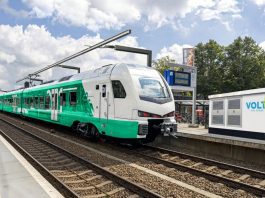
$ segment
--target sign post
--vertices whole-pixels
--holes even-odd
[[[168,66],[173,70],[165,70],[164,75],[171,88],[171,89],[176,90],[187,91],[191,91],[193,96],[192,97],[192,120],[191,127],[196,127],[195,123],[196,117],[196,97],[197,77],[197,67],[194,66],[195,49],[193,48],[184,48],[183,51],[183,64],[169,63]],[[176,71],[174,70],[175,66],[182,69],[182,71]]]
[[[191,76],[193,84],[191,84],[191,86],[193,89],[193,94],[192,101],[193,99],[192,112],[192,125],[195,126],[196,112],[196,98],[197,76],[197,68],[193,69],[191,69]],[[193,48],[183,48],[183,64],[185,65],[194,67],[195,51],[195,49]]]

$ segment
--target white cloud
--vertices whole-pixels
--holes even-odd
[[[5,89],[14,88],[15,81],[23,77],[28,74],[55,62],[65,57],[81,50],[85,48],[85,45],[92,45],[103,40],[99,35],[93,36],[85,35],[79,39],[75,39],[69,36],[57,37],[52,36],[50,32],[43,26],[29,25],[23,29],[23,26],[18,26],[0,25],[0,71],[0,88]],[[66,64],[80,67],[82,71],[99,67],[106,64],[122,62],[146,64],[146,57],[143,55],[139,55],[117,52],[111,49],[99,49],[90,52],[72,61],[67,62]],[[74,72],[63,69],[55,69],[43,73],[41,77],[47,79],[58,78]],[[139,47],[136,37],[128,36],[119,42],[114,42],[117,44]]]
[[[183,48],[189,48],[193,46],[186,44],[185,45],[173,44],[173,45],[169,47],[165,47],[161,49],[161,51],[157,54],[156,59],[159,59],[166,56],[169,56],[169,58],[175,60],[177,64],[178,63],[182,64],[183,60]]]
[[[139,11],[133,4],[128,1],[115,1],[111,0],[107,1],[85,0],[50,0],[46,1],[32,0],[22,0],[30,9],[30,16],[40,18],[51,17],[55,21],[68,25],[72,25],[76,26],[85,27],[90,30],[97,31],[104,28],[107,29],[113,28],[114,29],[119,29],[127,23],[138,21],[140,19],[140,15]]]
[[[207,8],[204,7],[200,8],[196,11],[196,15],[198,15],[200,17],[202,21],[217,20],[221,22],[226,28],[226,29],[230,31],[232,30],[231,25],[231,19],[236,20],[236,19],[240,19],[242,18],[241,13],[241,9],[240,9],[237,1],[235,0],[216,0],[211,6]]]
[[[24,18],[28,17],[28,12],[24,10],[19,10],[19,11],[11,7],[10,8],[9,1],[7,0],[0,0],[0,10],[3,10],[4,12],[13,16],[21,18],[21,17]]]
[[[202,20],[218,20],[222,22],[228,22],[230,18],[235,19],[238,19],[241,11],[238,7],[238,1],[236,0],[166,0],[168,1],[160,0],[150,2],[150,0],[124,0],[120,1],[114,0],[64,0],[49,0],[45,1],[33,0],[23,0],[30,10],[29,12],[31,17],[44,18],[49,17],[54,21],[68,25],[84,27],[95,32],[101,29],[119,29],[129,24],[141,20],[145,30],[150,30],[155,28],[159,28],[165,25],[170,25],[175,29],[182,30],[183,28],[179,24],[190,14],[195,14]],[[237,16],[236,18],[233,18],[232,15]]]
[[[4,52],[1,52],[0,50],[0,62],[9,63],[7,64],[14,62],[16,60],[16,56],[8,54]]]
[[[252,0],[252,3],[253,1],[256,5],[260,6],[264,6],[265,4],[265,0]]]

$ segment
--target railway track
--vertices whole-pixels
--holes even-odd
[[[229,169],[228,164],[220,163],[215,161],[197,157],[160,148],[156,148],[145,146],[136,151],[127,149],[129,147],[123,147],[111,144],[95,144],[90,142],[83,138],[79,138],[69,133],[67,134],[56,130],[51,133],[50,128],[46,129],[37,125],[26,122],[23,120],[16,119],[6,116],[0,116],[21,127],[35,132],[40,136],[46,136],[51,141],[60,142],[66,141],[69,143],[63,148],[73,147],[71,151],[75,153],[80,152],[78,155],[84,156],[92,150],[92,154],[87,158],[95,163],[107,168],[108,170],[128,179],[133,182],[153,191],[165,197],[249,197],[262,197],[264,195],[259,186],[253,186],[259,188],[249,188],[240,186],[232,181],[223,180],[212,175],[223,176],[219,174]],[[253,180],[252,174],[260,180],[251,186],[255,185],[263,180],[262,172],[254,171],[251,174],[243,168],[244,173],[249,173]],[[179,165],[187,166],[186,168],[181,166],[176,166],[177,160],[182,161]],[[199,169],[206,165],[211,168],[208,170]],[[232,168],[233,172],[227,171],[233,174],[239,171]],[[190,170],[188,167],[191,166],[198,170]],[[220,168],[219,173],[215,167]],[[94,157],[98,154],[103,156]],[[209,173],[210,169],[215,170]],[[176,161],[172,163],[174,158]],[[166,158],[172,158],[171,160]],[[99,160],[101,158],[104,160]]]
[[[40,137],[31,133],[24,129],[1,118],[1,126],[5,125],[4,130],[0,130],[0,134],[5,138],[28,159],[46,176],[53,180],[53,184],[67,197],[89,197],[93,198],[102,197],[128,197],[132,198],[137,197],[161,197],[161,196],[132,182],[109,171],[105,168],[97,165],[58,146],[52,143],[47,141]]]
[[[150,160],[160,164],[164,164],[165,166],[179,170],[185,171],[197,176],[206,178],[212,181],[220,182],[233,188],[243,190],[261,197],[265,197],[265,172],[258,171],[242,167],[208,159],[171,150],[163,148],[145,145],[137,151],[134,151],[134,153],[142,157]]]

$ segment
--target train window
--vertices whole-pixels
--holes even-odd
[[[30,108],[34,107],[34,101],[33,97],[30,97],[29,100],[29,106]]]
[[[30,105],[30,98],[27,98],[27,106],[29,109]]]
[[[50,109],[50,98],[51,97],[47,96],[45,98],[45,109]]]
[[[58,107],[58,95],[56,92],[53,96],[54,100],[54,109],[56,110]]]
[[[66,104],[66,93],[60,93],[60,104],[61,106],[65,106]]]
[[[12,98],[12,104],[11,102],[12,106],[16,106],[16,98]]]
[[[99,90],[99,85],[96,85],[96,90]]]
[[[106,97],[106,85],[102,85],[102,97]]]
[[[44,97],[42,95],[39,99],[39,104],[40,104],[39,108],[42,109],[44,109]]]
[[[38,108],[38,97],[34,97],[34,108]]]
[[[124,98],[126,97],[126,93],[124,88],[121,82],[116,80],[114,80],[113,82],[112,80],[112,84],[113,90],[114,98]]]
[[[23,103],[25,108],[26,106],[27,108],[27,98],[24,98]]]
[[[77,100],[77,96],[76,92],[70,92],[70,105],[76,105]]]

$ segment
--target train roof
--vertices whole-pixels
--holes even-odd
[[[227,97],[236,97],[245,95],[260,94],[265,93],[265,88],[260,88],[256,89],[246,90],[240,91],[227,93],[212,95],[209,96],[209,99],[215,99]]]
[[[96,69],[90,70],[76,74],[70,76],[66,76],[56,80],[53,80],[45,82],[39,85],[23,89],[14,90],[12,91],[0,94],[0,96],[3,95],[17,94],[23,90],[27,91],[29,90],[33,90],[37,88],[41,88],[44,87],[49,86],[66,83],[67,82],[72,82],[80,80],[96,78],[96,77],[109,75],[112,71],[113,68],[117,65],[127,67],[131,69],[141,69],[143,68],[154,69],[147,66],[142,65],[130,64],[118,63],[120,64],[113,64],[105,65]]]

